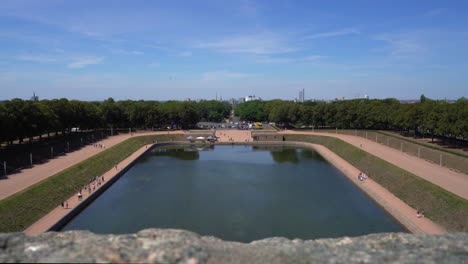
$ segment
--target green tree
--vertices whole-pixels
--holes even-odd
[[[217,100],[209,100],[211,101],[201,100],[197,105],[198,113],[202,121],[213,122],[220,122],[224,119],[229,117],[231,111],[231,107],[228,103],[216,101]]]
[[[178,106],[177,110],[179,117],[179,124],[182,129],[192,128],[196,123],[200,121],[200,118],[197,109],[196,103],[194,102],[183,102]]]
[[[114,128],[118,127],[120,124],[125,123],[123,112],[121,108],[118,104],[116,104],[113,98],[109,98],[106,100],[101,104],[100,111],[101,116],[104,123],[107,127]]]
[[[265,113],[264,110],[264,103],[260,101],[256,100],[252,101],[250,101],[242,103],[238,105],[235,111],[236,116],[239,116],[241,120],[252,121],[265,121],[266,119]]]
[[[423,93],[420,97],[420,102],[422,103],[426,102],[427,99],[424,95]]]

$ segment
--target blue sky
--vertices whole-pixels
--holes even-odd
[[[306,99],[330,99],[340,96],[354,98],[367,94],[372,98],[388,98],[409,99],[418,98],[422,94],[435,99],[468,97],[468,1],[458,1],[249,1],[135,1],[2,0],[0,4],[0,100],[15,98],[29,98],[34,90],[42,99],[63,98],[86,100],[101,100],[107,98],[160,100],[193,98],[213,99],[216,94],[225,98],[256,95],[266,99],[294,99],[301,88],[305,89]]]

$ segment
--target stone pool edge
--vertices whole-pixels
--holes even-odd
[[[309,148],[315,150],[326,160],[342,173],[354,184],[370,198],[383,208],[386,212],[411,233],[448,233],[445,229],[426,218],[418,218],[413,221],[412,217],[416,218],[414,213],[416,210],[412,208],[378,184],[370,179],[364,183],[357,180],[357,175],[359,170],[327,148],[321,145],[302,142],[266,142],[220,142],[208,145],[265,145],[288,146]],[[115,182],[145,154],[152,149],[156,147],[176,145],[207,145],[200,142],[192,143],[182,141],[180,142],[164,142],[146,145],[137,150],[131,155],[119,163],[119,170],[112,169],[103,174],[106,178],[106,182],[90,195],[86,197],[80,202],[77,198],[77,193],[68,199],[71,208],[68,212],[59,206],[37,221],[23,232],[28,235],[37,235],[44,232],[51,231],[58,231],[96,199]]]

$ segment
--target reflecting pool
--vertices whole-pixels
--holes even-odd
[[[202,235],[211,235],[226,240],[246,242],[274,236],[307,239],[344,236],[355,236],[380,232],[406,232],[403,228],[382,209],[355,186],[340,172],[313,150],[288,147],[224,146],[190,147],[176,147],[156,148],[147,154],[95,201],[64,227],[63,230],[85,229],[98,233],[133,233],[145,228],[169,228],[184,229],[196,232]]]

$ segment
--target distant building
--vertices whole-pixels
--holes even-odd
[[[35,95],[35,94],[34,92],[32,98],[31,96],[31,101],[35,101],[35,102],[39,101],[39,97]]]
[[[303,89],[302,88],[299,92],[298,102],[302,102],[302,104],[305,100],[305,90]]]
[[[242,98],[239,98],[238,102],[239,100],[239,103],[244,103],[245,101],[245,97],[240,97]]]
[[[254,94],[253,96],[251,95],[245,97],[245,102],[259,100],[257,101],[261,101],[261,98],[260,97],[256,97]]]
[[[345,100],[345,97],[344,96],[340,96],[336,98],[336,100],[341,101]]]
[[[366,93],[363,98],[365,99],[369,99],[369,97]]]
[[[231,105],[232,109],[235,109],[236,107],[239,103],[239,101],[234,98],[232,98],[228,100],[229,104]]]

